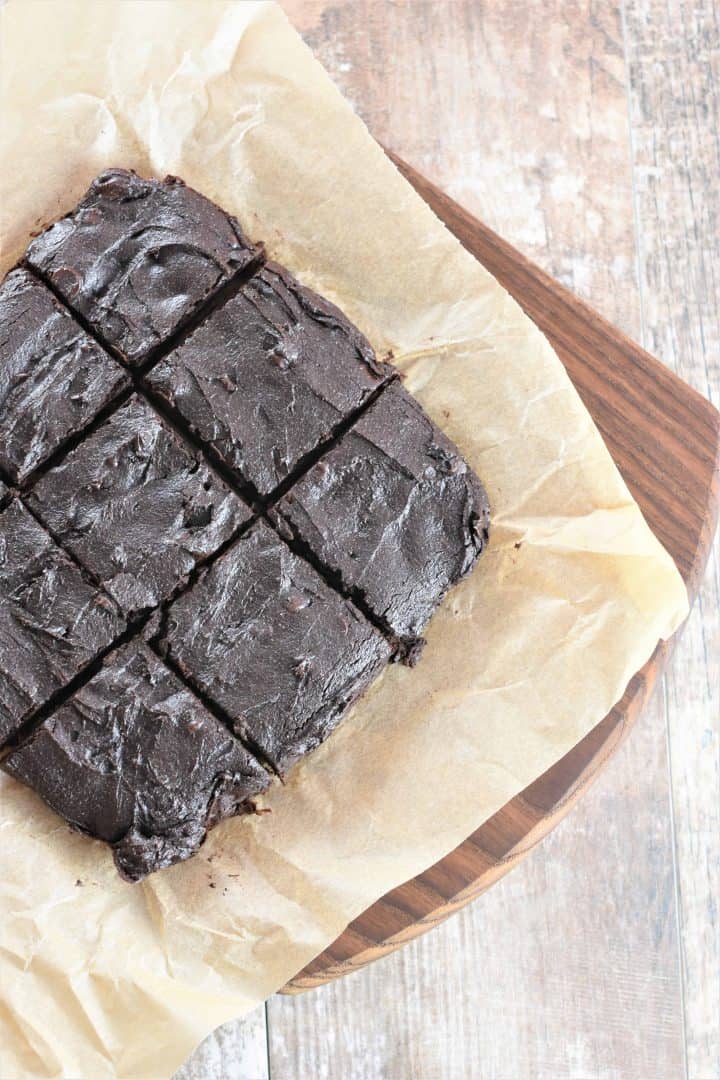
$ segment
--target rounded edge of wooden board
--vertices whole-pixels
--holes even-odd
[[[720,416],[710,403],[536,267],[413,170],[395,158],[399,168],[463,244],[498,277],[552,340],[648,519],[678,563],[693,602],[711,549],[720,503]],[[366,966],[433,928],[480,895],[532,851],[567,814],[602,771],[636,721],[672,650],[674,640],[660,644],[650,660],[631,681],[621,701],[578,745],[438,863],[379,899],[281,990],[284,994],[302,993]],[[679,446],[692,467],[696,488],[694,508],[679,504],[678,523],[668,520],[667,505],[657,507],[641,482],[643,462],[616,442],[613,424],[594,405],[590,356],[628,368],[632,381],[654,380],[661,389],[654,416],[660,428],[667,427],[666,442],[659,442],[669,462]],[[572,312],[573,327],[583,344],[577,356],[570,342],[555,334],[550,312],[554,303]],[[518,291],[531,282],[533,289],[519,296]]]
[[[342,935],[279,992],[293,995],[310,990],[374,962],[432,929],[474,900],[531,853],[558,824],[595,781],[634,724],[654,686],[669,647],[664,643],[632,682],[621,702],[586,738],[555,766],[502,808],[463,843],[423,873],[382,897],[347,928]],[[534,803],[534,789],[542,795],[545,783],[562,789],[561,773],[568,775],[565,790],[558,791],[557,801],[547,809]],[[370,923],[405,924],[377,940],[371,940]],[[455,879],[466,879],[452,895],[444,895],[440,882],[449,874]]]

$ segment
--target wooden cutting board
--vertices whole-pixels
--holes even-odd
[[[694,600],[700,584],[717,523],[720,494],[720,413],[700,395],[402,161],[394,159],[400,170],[459,240],[507,289],[552,342],[653,531],[672,554]],[[322,984],[376,960],[428,930],[470,902],[521,860],[552,830],[597,777],[632,726],[659,677],[672,649],[673,641],[660,645],[649,662],[633,677],[624,696],[607,717],[553,767],[498,812],[450,854],[416,878],[388,893],[352,923],[345,932],[289,983],[282,992],[296,993]]]

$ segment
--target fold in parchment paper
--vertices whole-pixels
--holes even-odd
[[[549,343],[491,276],[460,247],[384,156],[277,7],[265,3],[12,0],[2,11],[0,269],[5,271],[24,250],[29,234],[72,206],[98,171],[112,165],[132,167],[143,175],[175,173],[237,215],[248,232],[305,282],[341,306],[382,353],[391,348],[409,388],[464,452],[488,488],[493,510],[492,544],[473,575],[453,591],[429,625],[427,648],[417,669],[391,666],[328,742],[264,797],[272,814],[231,821],[216,829],[197,857],[132,887],[120,881],[106,847],[73,833],[30,792],[3,775],[0,781],[0,1077],[169,1077],[211,1028],[246,1011],[282,985],[376,898],[440,858],[568,750],[607,713],[660,638],[672,634],[686,613],[686,591],[670,558],[652,535]]]

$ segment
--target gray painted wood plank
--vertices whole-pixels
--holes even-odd
[[[175,1075],[174,1080],[269,1080],[265,1006],[260,1006],[241,1020],[229,1023],[218,1029],[201,1044],[187,1063]]]
[[[640,240],[639,245],[644,344],[711,400],[720,401],[720,26],[718,9],[713,0],[667,3],[660,0],[627,0],[626,14],[634,172]],[[716,545],[698,601],[666,679],[668,732],[673,802],[688,1071],[689,1080],[713,1080],[720,1075],[720,794],[720,562]]]
[[[541,0],[525,5],[512,0],[414,0],[410,3],[369,0],[281,0],[282,6],[334,80],[367,123],[372,134],[569,287],[588,300],[620,328],[637,334],[639,326],[625,91],[625,64],[619,8],[592,0]]]

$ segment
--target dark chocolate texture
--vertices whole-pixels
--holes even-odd
[[[480,482],[448,438],[439,431],[415,399],[397,382],[386,390],[338,444],[298,482],[276,508],[294,534],[334,574],[339,574],[345,590],[359,593],[378,620],[403,642],[404,649],[412,655],[417,639],[450,586],[468,574],[486,543],[489,520],[488,501]]]
[[[14,270],[0,284],[0,465],[15,482],[23,480],[67,439],[82,430],[106,404],[129,382],[122,368],[83,331],[47,288],[24,270]]]
[[[32,242],[23,265],[0,285],[0,742],[10,752],[6,766],[76,827],[111,844],[121,873],[131,881],[192,855],[216,820],[251,809],[253,796],[268,786],[268,766],[281,774],[325,739],[391,658],[417,659],[423,628],[450,586],[470,571],[487,539],[488,507],[482,486],[452,443],[441,433],[344,315],[277,265],[266,264],[231,217],[173,177],[159,183],[116,168],[99,176],[77,208]]]
[[[0,514],[0,746],[17,733],[24,721],[86,666],[124,630],[124,624],[114,603],[86,580],[78,569],[19,502],[15,501]]]
[[[374,679],[391,656],[388,644],[351,604],[328,587],[307,563],[294,556],[275,532],[259,522],[230,548],[169,610],[165,634],[158,647],[229,716],[237,733],[283,774],[298,758],[320,744],[338,724],[346,711]]]
[[[34,788],[53,809],[78,829],[111,844],[118,869],[128,881],[137,881],[148,874],[193,855],[201,845],[208,829],[224,818],[252,810],[251,798],[267,788],[271,776],[244,749],[239,741],[191,694],[146,646],[133,644],[110,655],[99,673],[37,731],[28,742],[10,755],[4,766],[11,775]]]
[[[394,373],[388,365],[378,362],[369,343],[338,309],[303,286],[281,267],[270,263],[234,297],[212,315],[175,351],[166,356],[151,372],[149,382],[180,413],[199,438],[211,445],[227,464],[262,495],[267,495],[377,389]]]
[[[95,576],[128,616],[160,605],[200,561],[204,561],[251,516],[249,509],[145,402],[134,396],[52,469],[45,474],[28,495],[28,503],[56,538]]]
[[[26,262],[47,278],[73,309],[81,314],[109,345],[117,349],[130,364],[137,364],[190,317],[207,297],[250,263],[258,252],[243,234],[237,221],[177,178],[169,177],[165,180],[143,179],[128,170],[110,169],[97,177],[77,207],[30,243]]]

